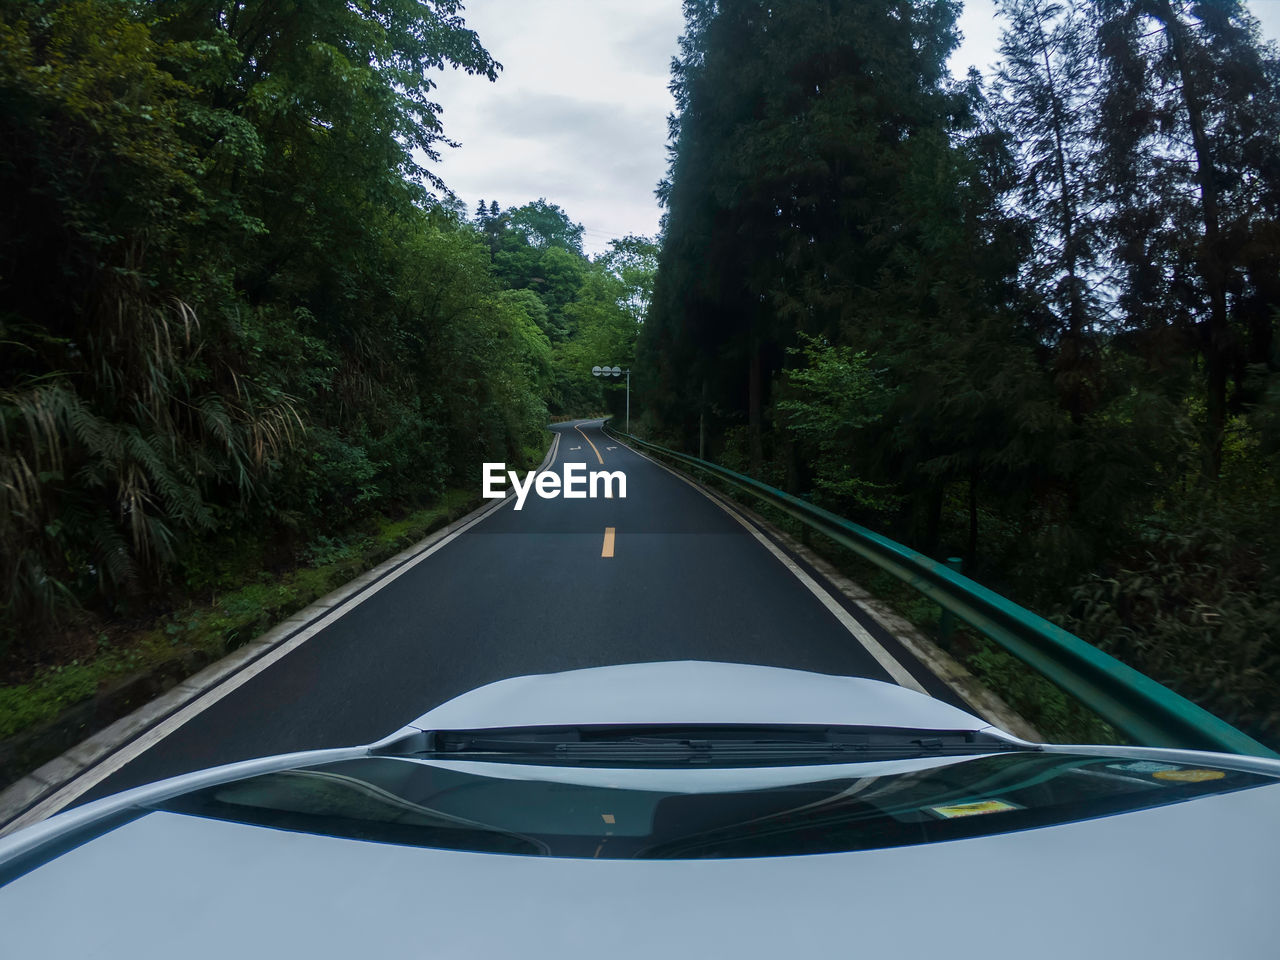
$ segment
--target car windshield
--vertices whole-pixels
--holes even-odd
[[[292,831],[407,845],[542,856],[626,859],[724,858],[799,855],[921,844],[1016,831],[1165,805],[1275,782],[1271,777],[1226,769],[1139,760],[1022,752],[899,765],[902,772],[886,773],[884,764],[870,767],[877,775],[858,776],[856,766],[809,768],[786,785],[734,790],[731,779],[707,793],[563,782],[548,768],[543,779],[512,779],[497,768],[492,775],[433,762],[408,758],[372,757],[262,775],[193,792],[159,805],[167,811]]]

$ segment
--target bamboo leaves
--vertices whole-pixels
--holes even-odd
[[[10,229],[0,237],[0,638],[35,637],[70,600],[110,607],[165,580],[204,537],[289,528],[309,537],[312,527],[348,522],[386,505],[438,493],[469,447],[472,423],[497,423],[487,443],[521,456],[540,428],[549,346],[527,317],[499,296],[485,249],[466,224],[429,200],[426,187],[443,188],[426,167],[444,141],[430,70],[446,65],[496,78],[498,69],[450,0],[377,0],[361,4],[230,3],[215,14],[200,0],[143,5],[110,0],[15,0],[0,7],[0,204]],[[495,364],[482,351],[500,341],[513,349]],[[444,396],[470,408],[453,423]],[[472,375],[495,389],[462,389]]]

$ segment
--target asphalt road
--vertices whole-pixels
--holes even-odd
[[[890,680],[883,666],[793,572],[734,518],[685,481],[604,435],[598,421],[552,426],[562,434],[553,470],[568,462],[586,463],[588,470],[622,470],[626,473],[627,499],[541,499],[532,491],[519,513],[510,499],[489,516],[76,799],[80,803],[146,782],[213,765],[288,751],[371,742],[391,733],[443,701],[488,682],[512,676],[628,662],[692,659],[755,663]],[[931,694],[956,703],[951,693],[863,612],[840,601]],[[612,556],[606,556],[606,528],[613,528]]]

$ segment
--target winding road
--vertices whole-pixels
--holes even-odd
[[[954,694],[907,653],[882,627],[766,534],[685,479],[605,435],[598,420],[558,424],[545,468],[560,473],[567,462],[626,474],[626,499],[544,499],[531,492],[518,512],[513,497],[494,502],[462,530],[370,585],[286,653],[225,680],[231,691],[127,759],[113,761],[110,773],[68,802],[81,803],[136,785],[209,766],[276,753],[370,742],[386,736],[448,698],[505,677],[631,662],[691,659],[754,663],[895,681],[957,704]]]

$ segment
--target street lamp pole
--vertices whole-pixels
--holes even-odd
[[[597,377],[620,377],[625,373],[619,366],[593,366],[591,373]],[[630,434],[629,420],[630,416],[630,378],[631,372],[629,368],[625,371],[626,381],[626,433]]]

